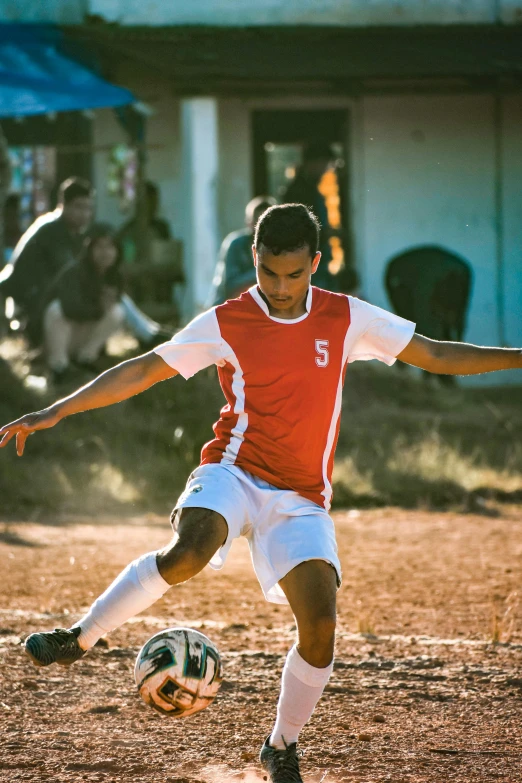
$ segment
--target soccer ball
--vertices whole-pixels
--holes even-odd
[[[220,654],[215,646],[204,634],[189,628],[170,628],[156,634],[146,642],[137,656],[134,674],[139,693],[145,703],[165,715],[173,717],[187,717],[201,711],[211,704],[219,689],[222,679],[222,671]]]

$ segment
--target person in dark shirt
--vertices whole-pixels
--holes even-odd
[[[158,217],[160,203],[158,186],[148,180],[145,184],[145,205],[146,211],[145,226],[148,241],[159,240],[167,241],[171,239],[171,233],[169,225],[165,219]],[[118,233],[118,237],[123,249],[125,263],[141,263],[143,259],[139,259],[140,240],[139,236],[140,226],[135,215],[131,220],[125,223]]]
[[[229,299],[237,297],[256,282],[256,272],[253,260],[252,248],[256,223],[265,211],[276,203],[275,199],[269,196],[261,196],[253,199],[248,203],[245,212],[245,227],[226,236],[222,243],[207,303],[208,307],[217,306]]]
[[[48,290],[47,297],[48,302],[44,310],[43,320],[44,340],[48,365],[56,380],[66,379],[71,359],[78,365],[91,369],[109,337],[123,325],[125,314],[121,302],[123,282],[120,270],[121,260],[121,250],[111,227],[105,223],[93,227],[89,233],[81,259],[65,267],[58,275]]]
[[[329,272],[328,266],[332,258],[332,253],[329,238],[330,229],[325,198],[318,189],[319,184],[324,174],[331,164],[335,156],[329,145],[322,142],[315,142],[306,146],[303,152],[303,161],[297,170],[294,178],[281,195],[280,203],[302,203],[311,209],[318,219],[321,226],[319,249],[321,253],[321,261],[313,279],[313,285],[335,292],[339,291],[339,278]]]
[[[93,217],[95,192],[89,182],[73,177],[61,183],[58,194],[58,206],[54,211],[40,217],[28,229],[17,244],[10,262],[0,274],[0,299],[9,297],[13,298],[21,315],[26,321],[26,332],[31,344],[37,347],[41,345],[43,340],[42,320],[44,307],[48,301],[49,287],[61,270],[80,258],[87,229]],[[126,324],[144,350],[152,348],[156,344],[170,338],[171,334],[140,310],[129,296],[124,293],[122,300]]]
[[[85,233],[93,216],[93,201],[94,191],[89,183],[78,178],[70,178],[61,184],[58,195],[58,205],[55,210],[42,216],[36,220],[20,239],[13,252],[11,260],[6,269],[12,268],[11,274],[7,277],[4,272],[0,290],[4,297],[12,297],[21,313],[27,321],[27,334],[32,345],[40,345],[42,338],[42,322],[43,306],[48,288],[60,270],[78,258],[81,252]]]

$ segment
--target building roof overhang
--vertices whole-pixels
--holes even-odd
[[[240,28],[192,27],[124,27],[117,25],[94,24],[66,29],[69,35],[94,48],[110,70],[118,69],[119,65],[130,62],[156,76],[170,79],[173,93],[184,95],[211,94],[244,95],[262,92],[285,94],[289,92],[349,94],[402,90],[484,89],[501,82],[518,90],[522,84],[522,26],[482,25],[467,25],[391,28],[271,27]]]

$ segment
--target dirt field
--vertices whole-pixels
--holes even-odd
[[[295,635],[289,610],[265,603],[252,571],[245,543],[235,545],[223,572],[206,571],[193,582],[172,590],[161,602],[111,635],[108,648],[98,647],[70,669],[33,667],[20,648],[20,638],[35,630],[69,625],[129,560],[166,542],[169,530],[165,520],[153,515],[141,518],[42,520],[0,522],[0,559],[3,574],[0,619],[0,781],[26,781],[130,783],[255,783],[264,779],[256,760],[260,745],[271,728],[284,656]],[[497,516],[384,510],[335,514],[345,580],[339,596],[339,629],[335,672],[313,718],[301,735],[303,777],[309,783],[443,782],[502,781],[516,783],[522,779],[522,623],[518,617],[516,591],[520,584],[522,549],[520,508],[503,508]],[[136,694],[132,674],[135,656],[142,643],[158,629],[181,624],[201,629],[217,643],[224,657],[225,679],[218,699],[206,712],[185,721],[164,719],[145,706]]]

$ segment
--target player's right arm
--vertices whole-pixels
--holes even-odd
[[[5,447],[12,438],[16,436],[16,450],[20,457],[23,453],[27,437],[36,431],[53,427],[66,417],[77,413],[111,405],[127,399],[144,391],[159,382],[175,376],[179,373],[170,366],[155,352],[151,352],[121,363],[103,373],[88,384],[43,410],[28,414],[0,429],[0,448]]]

